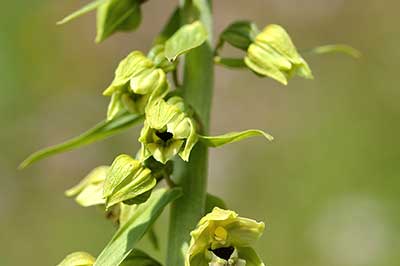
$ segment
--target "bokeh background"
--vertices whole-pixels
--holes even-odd
[[[271,80],[258,78],[248,71],[233,71],[217,67],[212,123],[212,134],[251,128],[265,129],[276,137],[276,141],[268,143],[261,139],[251,139],[211,151],[209,191],[225,198],[229,206],[242,215],[266,221],[268,227],[257,247],[267,265],[282,266],[394,266],[400,264],[400,177],[400,116],[399,63],[400,59],[398,1],[354,0],[253,0],[241,1],[219,0],[214,4],[216,34],[235,19],[254,19],[260,27],[270,23],[278,23],[287,28],[299,49],[330,43],[348,43],[362,51],[363,57],[357,61],[341,54],[307,57],[315,76],[314,82],[294,78],[286,88]],[[85,1],[14,0],[2,3],[0,22],[0,116],[2,125],[0,132],[0,265],[54,265],[70,252],[84,250],[97,255],[116,229],[94,208],[83,209],[63,195],[63,191],[76,183],[95,166],[111,163],[118,153],[134,153],[137,148],[138,127],[100,143],[42,161],[23,171],[16,170],[18,164],[30,153],[42,147],[60,142],[85,130],[104,117],[108,99],[100,94],[112,79],[114,69],[121,58],[134,49],[146,50],[177,2],[153,0],[144,5],[144,21],[137,33],[117,34],[100,45],[94,45],[95,27],[93,13],[64,26],[56,26],[54,22],[82,5]],[[155,227],[163,243],[157,258],[164,258],[167,215],[163,215]],[[146,249],[151,248],[145,239],[141,245]]]

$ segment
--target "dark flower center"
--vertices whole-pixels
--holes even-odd
[[[225,260],[229,260],[229,259],[234,251],[234,247],[223,247],[219,248],[216,249],[212,250],[211,250],[214,254],[220,258],[221,258]]]
[[[173,138],[173,134],[169,132],[165,131],[164,132],[156,131],[156,133],[155,133],[159,138],[165,142],[166,142],[171,139]]]

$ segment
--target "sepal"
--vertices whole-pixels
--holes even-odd
[[[75,186],[69,189],[64,194],[69,197],[75,197],[76,202],[81,206],[86,207],[96,205],[101,205],[105,203],[103,196],[103,187],[109,167],[107,166],[99,166],[91,171],[84,179]]]
[[[122,154],[117,157],[112,164],[107,174],[104,185],[103,197],[106,199],[106,208],[107,208],[121,202],[125,202],[131,204],[138,204],[147,200],[150,195],[152,189],[153,189],[157,182],[151,173],[151,170],[142,166],[141,162],[132,158],[128,155]]]

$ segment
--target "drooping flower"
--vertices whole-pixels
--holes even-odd
[[[286,85],[289,78],[295,75],[309,79],[313,78],[310,68],[306,62],[297,51],[290,37],[284,28],[275,24],[271,24],[264,28],[264,30],[256,36],[255,41],[248,47],[246,56],[244,60],[246,65],[257,74],[270,77]]]
[[[264,223],[255,221],[251,219],[240,217],[235,212],[215,207],[212,212],[203,217],[199,222],[195,230],[191,231],[191,238],[190,245],[186,254],[185,261],[185,266],[201,266],[205,265],[218,266],[265,266],[251,246],[262,234],[265,227]]]
[[[182,98],[176,96],[170,98],[165,102],[162,98],[153,104],[148,105],[146,109],[146,119],[138,141],[142,142],[142,147],[139,154],[142,162],[151,156],[158,161],[164,163],[164,164],[178,154],[183,160],[188,161],[190,153],[198,139],[194,120],[188,115],[187,111]]]
[[[154,62],[139,51],[134,51],[121,61],[116,70],[114,79],[108,88],[102,93],[107,96],[111,96],[111,100],[108,108],[107,119],[112,119],[123,111],[127,110],[133,113],[143,113],[146,106],[149,102],[162,98],[168,93],[169,85],[164,70],[159,67],[158,62]]]

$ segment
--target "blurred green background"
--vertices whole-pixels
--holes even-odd
[[[341,54],[307,57],[315,76],[315,81],[293,79],[286,88],[271,80],[258,78],[248,71],[233,71],[217,67],[212,123],[212,134],[251,128],[263,128],[275,136],[276,141],[268,143],[261,139],[251,139],[211,151],[209,190],[225,198],[229,206],[242,215],[265,221],[268,226],[263,238],[258,243],[258,249],[267,265],[284,266],[394,266],[400,264],[400,177],[400,119],[399,91],[400,33],[398,11],[400,3],[394,0],[319,0],[263,0],[234,1],[219,0],[214,3],[216,34],[235,19],[254,19],[260,27],[270,23],[278,23],[287,28],[298,48],[306,48],[332,43],[348,43],[362,51],[363,57],[356,61]],[[63,195],[63,191],[76,183],[90,170],[96,166],[110,163],[118,153],[136,153],[138,128],[98,144],[45,160],[23,171],[16,171],[18,163],[31,152],[74,136],[103,119],[108,99],[100,94],[112,79],[114,69],[121,58],[134,49],[146,50],[177,2],[153,0],[144,5],[144,21],[137,33],[117,34],[100,45],[94,45],[95,28],[94,13],[59,28],[54,22],[83,5],[84,1],[15,0],[3,2],[0,23],[0,78],[1,82],[0,111],[2,126],[0,133],[0,240],[0,265],[54,265],[70,252],[82,250],[97,255],[116,229],[94,208],[83,209]],[[155,226],[158,234],[165,240],[167,217],[165,213]],[[158,257],[163,258],[164,240]],[[145,240],[142,244],[146,249],[151,248]]]

